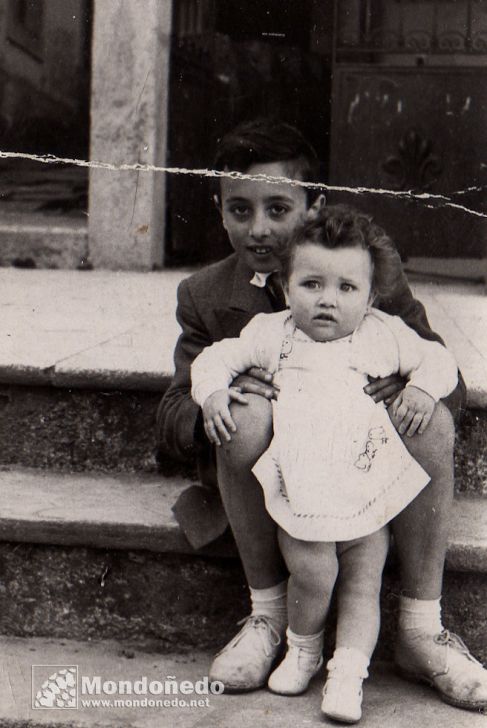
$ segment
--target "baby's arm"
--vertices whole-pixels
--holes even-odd
[[[439,343],[423,339],[400,319],[394,317],[391,321],[391,326],[398,345],[399,373],[408,379],[406,387],[397,395],[392,404],[392,413],[400,434],[406,434],[410,437],[417,432],[422,434],[430,422],[436,403],[454,390],[458,381],[458,371],[456,362],[450,352]]]

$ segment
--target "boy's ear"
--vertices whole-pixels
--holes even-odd
[[[215,206],[217,210],[220,215],[222,222],[222,224],[225,230],[227,229],[226,227],[224,218],[220,199],[219,195],[215,194],[213,196],[213,201]]]
[[[221,215],[222,211],[221,204],[219,196],[216,194],[214,194],[213,197],[213,202],[215,206]]]
[[[326,198],[324,194],[320,194],[313,203],[308,209],[307,214],[307,219],[312,220],[316,218],[321,210],[326,204]]]

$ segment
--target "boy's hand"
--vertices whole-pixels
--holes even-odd
[[[372,397],[373,401],[377,403],[383,401],[388,405],[394,400],[396,395],[404,388],[407,380],[397,374],[395,374],[382,378],[377,378],[369,377],[370,383],[364,388],[364,392]]]
[[[401,436],[406,433],[408,437],[412,437],[415,433],[422,434],[429,423],[435,407],[435,402],[433,398],[423,390],[413,386],[409,386],[404,388],[394,400],[390,408],[392,421]]]
[[[264,397],[270,400],[277,399],[278,389],[273,383],[273,375],[269,372],[263,369],[257,367],[253,367],[244,374],[239,375],[233,382],[231,386],[235,386],[243,393],[256,394]]]
[[[233,388],[219,390],[215,392],[206,399],[202,408],[205,432],[210,442],[221,447],[221,438],[228,442],[231,438],[230,432],[236,432],[236,426],[230,414],[229,405],[231,401],[237,401],[243,404],[247,404],[248,402],[238,389]]]

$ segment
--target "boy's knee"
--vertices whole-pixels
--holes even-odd
[[[441,401],[436,404],[430,421],[425,431],[421,434],[417,433],[410,438],[406,435],[402,435],[403,442],[412,455],[420,459],[430,460],[433,456],[436,460],[444,459],[446,463],[452,456],[455,443],[455,429],[453,417],[448,408]]]
[[[440,401],[435,407],[434,413],[428,426],[431,430],[431,436],[445,452],[453,451],[455,440],[455,429],[453,417],[449,409]]]
[[[270,401],[261,396],[252,394],[244,395],[249,403],[245,405],[235,402],[230,406],[232,417],[236,426],[236,433],[231,433],[232,441],[223,443],[221,448],[217,449],[218,457],[223,457],[226,461],[239,466],[252,466],[269,445],[272,438],[272,406]]]

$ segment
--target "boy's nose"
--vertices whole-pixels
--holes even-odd
[[[253,218],[249,230],[249,235],[254,239],[262,239],[270,236],[271,234],[269,223],[265,216],[260,214],[256,214]]]

